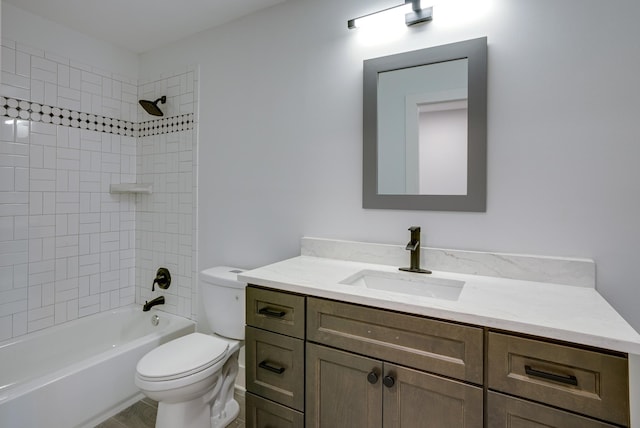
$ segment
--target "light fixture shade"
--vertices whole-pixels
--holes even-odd
[[[363,22],[375,20],[376,16],[388,15],[390,19],[394,19],[393,15],[404,15],[406,25],[411,26],[432,20],[432,7],[424,8],[421,7],[421,0],[405,0],[405,3],[400,5],[375,12],[356,18],[348,20],[348,29],[354,29],[360,27]]]

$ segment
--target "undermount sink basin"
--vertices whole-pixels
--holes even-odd
[[[431,277],[426,274],[399,272],[391,272],[371,270],[363,270],[342,280],[340,284],[390,292],[402,294],[450,300],[457,300],[462,290],[465,283],[464,281]]]

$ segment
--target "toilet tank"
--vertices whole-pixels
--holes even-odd
[[[200,272],[200,289],[206,317],[210,327],[214,333],[232,339],[244,340],[245,314],[245,290],[246,284],[237,280],[237,274],[244,270],[226,266],[220,266],[207,269]]]

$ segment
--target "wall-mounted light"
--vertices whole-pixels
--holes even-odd
[[[405,3],[391,8],[386,9],[356,18],[348,20],[348,28],[353,29],[361,27],[380,19],[401,19],[398,17],[403,15],[407,26],[410,26],[425,22],[432,20],[432,7],[422,7],[421,0],[405,0]]]

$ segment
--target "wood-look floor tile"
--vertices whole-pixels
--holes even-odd
[[[154,428],[156,420],[157,408],[143,401],[139,401],[133,405],[116,415],[114,419],[126,426],[128,428]]]

